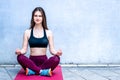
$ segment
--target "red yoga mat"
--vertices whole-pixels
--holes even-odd
[[[14,80],[63,80],[62,72],[60,64],[59,66],[57,66],[53,72],[51,77],[43,76],[36,75],[26,76],[24,70],[22,69],[19,71]]]

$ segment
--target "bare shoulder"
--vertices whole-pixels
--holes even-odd
[[[23,33],[28,34],[31,32],[31,29],[26,29],[28,30],[24,30],[26,31]]]
[[[31,29],[27,29],[26,31],[25,29],[24,35],[27,35],[25,36],[30,37]]]
[[[53,34],[51,30],[46,30],[47,36],[52,36],[52,34]]]
[[[53,36],[53,34],[51,30],[46,30],[47,37]]]

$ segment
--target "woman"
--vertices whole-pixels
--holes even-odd
[[[32,14],[31,23],[30,29],[26,30],[24,34],[22,49],[16,49],[15,53],[17,54],[17,59],[20,65],[22,66],[26,73],[26,75],[32,75],[36,74],[44,76],[52,76],[52,71],[56,68],[60,61],[60,57],[58,57],[62,55],[62,51],[60,49],[57,51],[54,49],[53,36],[51,31],[49,29],[48,31],[47,25],[45,12],[44,12],[43,8],[39,7],[37,7],[33,10]],[[46,52],[48,44],[49,44],[49,48],[50,52],[53,56],[48,59],[46,55]],[[30,49],[30,56],[29,58],[24,55],[27,51],[28,45],[29,43]]]

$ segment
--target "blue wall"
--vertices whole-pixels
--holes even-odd
[[[20,47],[21,48],[22,46],[23,34],[26,29],[29,28],[32,10],[37,6],[39,6],[43,7],[46,13],[48,26],[54,33],[54,38],[56,50],[57,49],[61,48],[63,51],[63,55],[61,58],[61,63],[84,63],[86,64],[91,63],[95,63],[99,64],[104,63],[120,63],[120,26],[119,28],[120,22],[120,1],[118,0],[49,0],[51,1],[45,0],[1,0],[0,3],[0,56],[0,64],[15,64],[17,63],[16,59],[16,55],[14,53],[16,48]],[[48,56],[50,56],[49,52],[48,51]],[[25,55],[29,55],[29,52]]]

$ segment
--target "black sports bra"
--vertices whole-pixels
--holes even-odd
[[[31,29],[31,35],[28,41],[30,46],[30,48],[38,47],[41,48],[46,48],[49,42],[48,41],[48,37],[47,39],[45,28],[44,31],[44,36],[42,38],[38,38],[34,37],[33,33],[33,29]]]

